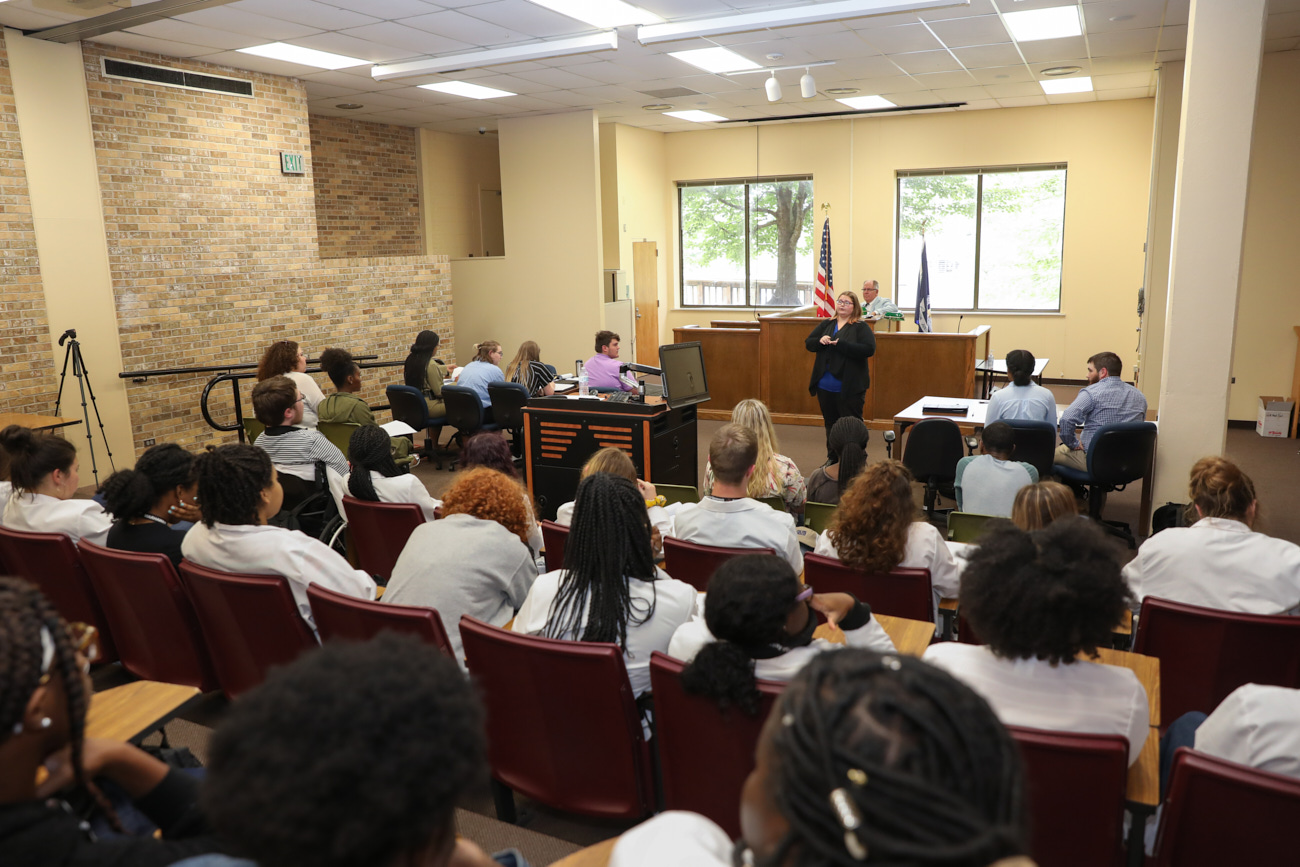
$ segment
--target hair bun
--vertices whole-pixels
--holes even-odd
[[[0,432],[0,443],[6,451],[13,453],[31,450],[35,434],[29,428],[18,425],[9,425]]]

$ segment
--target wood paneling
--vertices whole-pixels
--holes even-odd
[[[708,420],[729,420],[732,408],[742,400],[760,397],[760,378],[759,355],[760,331],[756,329],[679,327],[674,329],[674,343],[700,341],[711,400],[698,406],[699,417]]]

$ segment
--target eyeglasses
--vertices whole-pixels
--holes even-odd
[[[815,593],[813,586],[809,585],[804,585],[803,589],[796,596],[796,602],[801,602],[809,600]]]

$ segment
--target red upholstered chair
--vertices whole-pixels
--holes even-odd
[[[701,545],[671,537],[665,536],[663,540],[664,552],[664,570],[672,577],[689,583],[699,591],[706,591],[708,582],[719,567],[729,559],[739,556],[758,554],[774,555],[774,550],[770,548],[733,548]]]
[[[1031,840],[1030,855],[1040,867],[1101,867],[1123,863],[1123,819],[1128,768],[1128,741],[1124,736],[1056,732],[1008,726],[1022,756],[1030,811]]]
[[[66,621],[87,623],[96,627],[99,634],[100,662],[114,662],[119,658],[110,625],[83,565],[78,550],[70,537],[60,533],[38,533],[12,530],[0,527],[0,555],[11,574],[24,579],[37,586]]]
[[[465,616],[460,621],[461,636],[470,672],[482,690],[487,712],[488,755],[499,819],[515,822],[513,791],[555,808],[596,817],[635,819],[647,815],[655,806],[651,758],[620,650],[613,644],[566,641],[516,634]]]
[[[1282,615],[1263,615],[1228,612],[1148,597],[1143,600],[1133,651],[1160,658],[1162,729],[1187,711],[1211,712],[1232,691],[1246,682],[1300,688],[1300,618]]]
[[[543,539],[546,571],[553,571],[563,568],[564,555],[570,528],[548,520],[544,520],[540,522]]]
[[[1219,867],[1230,864],[1284,865],[1297,863],[1294,829],[1300,825],[1300,779],[1260,770],[1181,748],[1175,754],[1152,863],[1156,867]]]
[[[315,622],[322,641],[337,639],[359,641],[367,641],[386,630],[413,635],[437,647],[450,657],[456,658],[438,610],[432,608],[392,604],[360,599],[312,584],[307,589]]]
[[[847,566],[838,559],[814,554],[805,555],[805,582],[815,587],[818,592],[846,592],[868,604],[875,613],[923,621],[934,622],[934,607],[930,571],[926,569],[899,568],[883,573],[866,573]]]
[[[738,708],[720,709],[715,700],[686,692],[679,677],[687,664],[655,651],[650,663],[652,689],[655,699],[654,724],[661,766],[664,809],[695,811],[715,821],[733,838],[740,837],[739,806],[742,785],[755,764],[755,750],[763,724],[786,684],[760,680],[758,686],[762,697],[759,715],[751,717]]]
[[[221,688],[227,697],[234,698],[262,682],[270,668],[292,662],[303,652],[317,646],[316,636],[300,615],[287,580],[280,575],[249,575],[228,573],[182,561],[180,571],[183,583],[190,595]]]
[[[385,581],[391,577],[393,568],[413,531],[426,522],[421,507],[411,503],[384,503],[363,501],[346,494],[342,499],[349,536],[354,544],[361,569]]]
[[[205,692],[218,689],[219,685],[191,602],[169,558],[165,554],[130,552],[107,548],[83,540],[78,544],[83,564],[114,633],[123,666],[141,679],[193,686]]]

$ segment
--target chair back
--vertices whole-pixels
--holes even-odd
[[[1181,747],[1175,754],[1153,858],[1147,861],[1155,867],[1206,867],[1237,863],[1246,855],[1252,864],[1282,865],[1296,862],[1294,835],[1290,832],[1300,823],[1300,780],[1228,761]]]
[[[935,616],[930,571],[926,569],[897,568],[889,572],[871,573],[859,571],[834,558],[809,553],[804,558],[806,583],[815,587],[818,592],[845,592],[868,604],[875,613],[934,623]]]
[[[254,417],[248,416],[244,416],[242,420],[242,425],[248,444],[253,444],[258,437],[265,431],[265,425]]]
[[[392,576],[393,569],[412,532],[426,522],[421,507],[412,503],[387,503],[364,501],[345,494],[342,501],[350,537],[354,543],[360,568],[374,576],[386,580]]]
[[[219,685],[191,602],[170,559],[162,553],[139,553],[106,548],[83,539],[78,545],[83,564],[112,629],[123,666],[138,678],[196,687],[205,692],[217,689]]]
[[[947,538],[952,541],[964,543],[972,543],[978,540],[983,531],[987,522],[992,516],[963,512],[954,511],[948,514]]]
[[[1147,596],[1142,603],[1133,651],[1160,658],[1161,721],[1166,725],[1188,711],[1211,712],[1228,694],[1246,682],[1300,688],[1300,618],[1283,615],[1263,615],[1221,611]]]
[[[484,409],[477,393],[466,387],[445,384],[442,391],[446,410],[445,424],[455,427],[462,435],[466,437],[484,428]]]
[[[1128,741],[1121,735],[1080,734],[1007,727],[1020,749],[1027,788],[1031,830],[1030,855],[1039,867],[1098,867],[1123,863],[1123,824],[1128,768]]]
[[[781,496],[774,495],[759,498],[760,501],[777,511],[784,512],[788,511],[785,501]]]
[[[824,532],[830,525],[838,506],[830,504],[807,501],[804,506],[805,510],[804,514],[805,524],[819,534]]]
[[[674,578],[687,582],[700,591],[706,591],[708,582],[719,567],[733,557],[755,554],[775,554],[772,548],[733,548],[701,545],[665,535],[663,539],[664,555],[664,570]]]
[[[342,452],[346,459],[349,454],[349,446],[352,433],[362,426],[358,424],[331,422],[318,422],[317,430]]]
[[[1052,474],[1058,437],[1057,428],[1046,421],[1018,419],[1002,419],[1012,428],[1015,448],[1012,459],[1031,464],[1037,470],[1040,480],[1050,479]]]
[[[496,423],[502,428],[513,431],[522,431],[524,424],[523,409],[530,397],[528,390],[524,385],[512,382],[496,382],[488,384],[488,391]]]
[[[1142,479],[1152,467],[1156,445],[1157,426],[1150,422],[1132,422],[1106,425],[1098,430],[1089,444],[1087,458],[1088,472],[1091,478],[1091,484],[1106,487],[1115,487]]]
[[[428,415],[428,406],[422,391],[415,387],[403,384],[388,384],[385,390],[391,413],[394,419],[405,423],[417,431],[423,430],[442,422],[438,419],[431,419]]]
[[[957,464],[964,455],[963,439],[958,425],[949,418],[929,418],[918,422],[909,428],[902,461],[916,480],[928,485],[950,483],[955,479]]]
[[[702,814],[717,823],[734,839],[740,838],[739,807],[742,785],[755,765],[755,751],[762,727],[785,683],[758,680],[761,703],[759,713],[752,717],[738,708],[721,709],[713,699],[688,693],[681,684],[681,674],[687,664],[656,651],[651,655],[650,674],[655,703],[654,719],[662,776],[663,807],[669,810],[686,810]]]
[[[303,652],[317,646],[315,635],[300,615],[286,578],[278,575],[248,575],[223,572],[183,560],[180,565],[181,578],[192,600],[206,646],[223,693],[233,699],[262,682],[271,667],[290,663]]]
[[[119,658],[110,624],[83,565],[76,546],[69,537],[61,533],[40,533],[20,531],[0,527],[0,557],[10,573],[26,580],[39,588],[67,622],[83,622],[94,626],[99,630],[100,662],[114,662]]]
[[[570,528],[548,520],[542,520],[540,524],[543,538],[545,565],[548,572],[563,568],[565,550]]]
[[[386,630],[415,636],[426,643],[436,647],[454,660],[455,654],[438,611],[434,608],[391,604],[355,598],[311,583],[306,589],[321,641],[338,640],[367,641]]]
[[[666,503],[670,505],[674,503],[699,503],[699,496],[698,489],[694,486],[662,484],[655,483],[656,493],[665,497]]]
[[[509,788],[548,806],[590,816],[629,819],[641,818],[654,809],[653,776],[650,755],[621,652],[616,645],[549,639],[512,633],[464,615],[459,626],[469,669],[480,687],[486,708],[489,764],[494,778]]]

